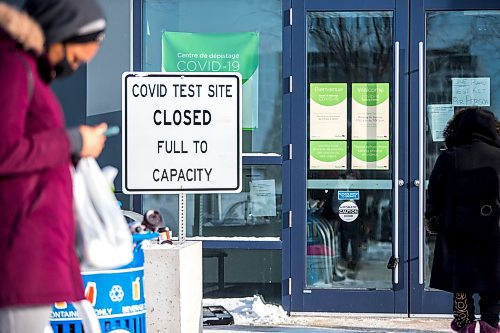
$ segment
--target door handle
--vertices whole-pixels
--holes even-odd
[[[419,269],[419,284],[424,284],[424,227],[423,223],[424,199],[424,186],[420,186],[424,183],[424,120],[425,94],[424,76],[425,64],[424,43],[419,41],[419,66],[418,70],[419,78],[419,134],[419,175],[418,179],[413,182],[418,188],[419,215],[418,226],[418,235],[419,239],[418,243],[419,247],[418,257],[419,257],[418,263]]]
[[[393,272],[393,280],[394,284],[399,284],[399,268],[397,264],[399,260],[399,188],[402,181],[404,185],[404,180],[399,179],[399,90],[400,59],[399,55],[400,47],[399,41],[396,41],[394,45],[394,123],[394,176],[394,187],[393,185],[394,193],[394,233],[393,237],[394,241],[393,257],[396,263],[392,268]]]

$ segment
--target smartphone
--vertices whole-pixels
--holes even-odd
[[[104,133],[105,136],[108,137],[114,136],[119,134],[120,132],[120,128],[117,126],[111,126],[107,128],[107,129]]]

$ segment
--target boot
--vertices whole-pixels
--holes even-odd
[[[332,273],[332,278],[334,282],[337,282],[345,280],[345,276],[344,272],[346,271],[343,272],[338,269],[337,266],[335,266]]]
[[[450,325],[452,330],[459,333],[474,333],[475,331],[476,322],[475,321],[466,325],[465,327],[459,328],[457,325],[455,320],[453,320]],[[484,331],[487,333],[490,333],[488,332]],[[498,332],[493,332],[496,333]]]
[[[500,326],[499,328],[498,324],[496,328],[488,324],[487,322],[481,320],[479,321],[480,329],[480,333],[500,333]]]

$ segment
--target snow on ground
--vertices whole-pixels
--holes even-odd
[[[269,304],[265,304],[260,296],[252,296],[254,297],[227,299],[203,299],[203,306],[221,305],[232,314],[236,325],[251,325],[255,326],[262,325],[271,325],[285,323],[289,319],[285,310],[280,306]]]
[[[225,299],[203,299],[203,306],[212,306],[221,305],[233,315],[235,322],[234,326],[205,327],[204,331],[208,333],[262,332],[305,333],[369,333],[425,333],[450,332],[449,326],[450,318],[413,318],[390,316],[385,317],[372,315],[346,314],[305,313],[288,315],[281,306],[266,304],[259,295],[245,298]]]

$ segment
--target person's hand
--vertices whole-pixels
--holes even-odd
[[[96,126],[89,126],[83,125],[78,128],[82,137],[82,143],[83,141],[82,149],[80,153],[80,157],[92,157],[97,158],[101,153],[104,147],[106,137],[104,133],[108,127],[106,123],[102,123]]]

